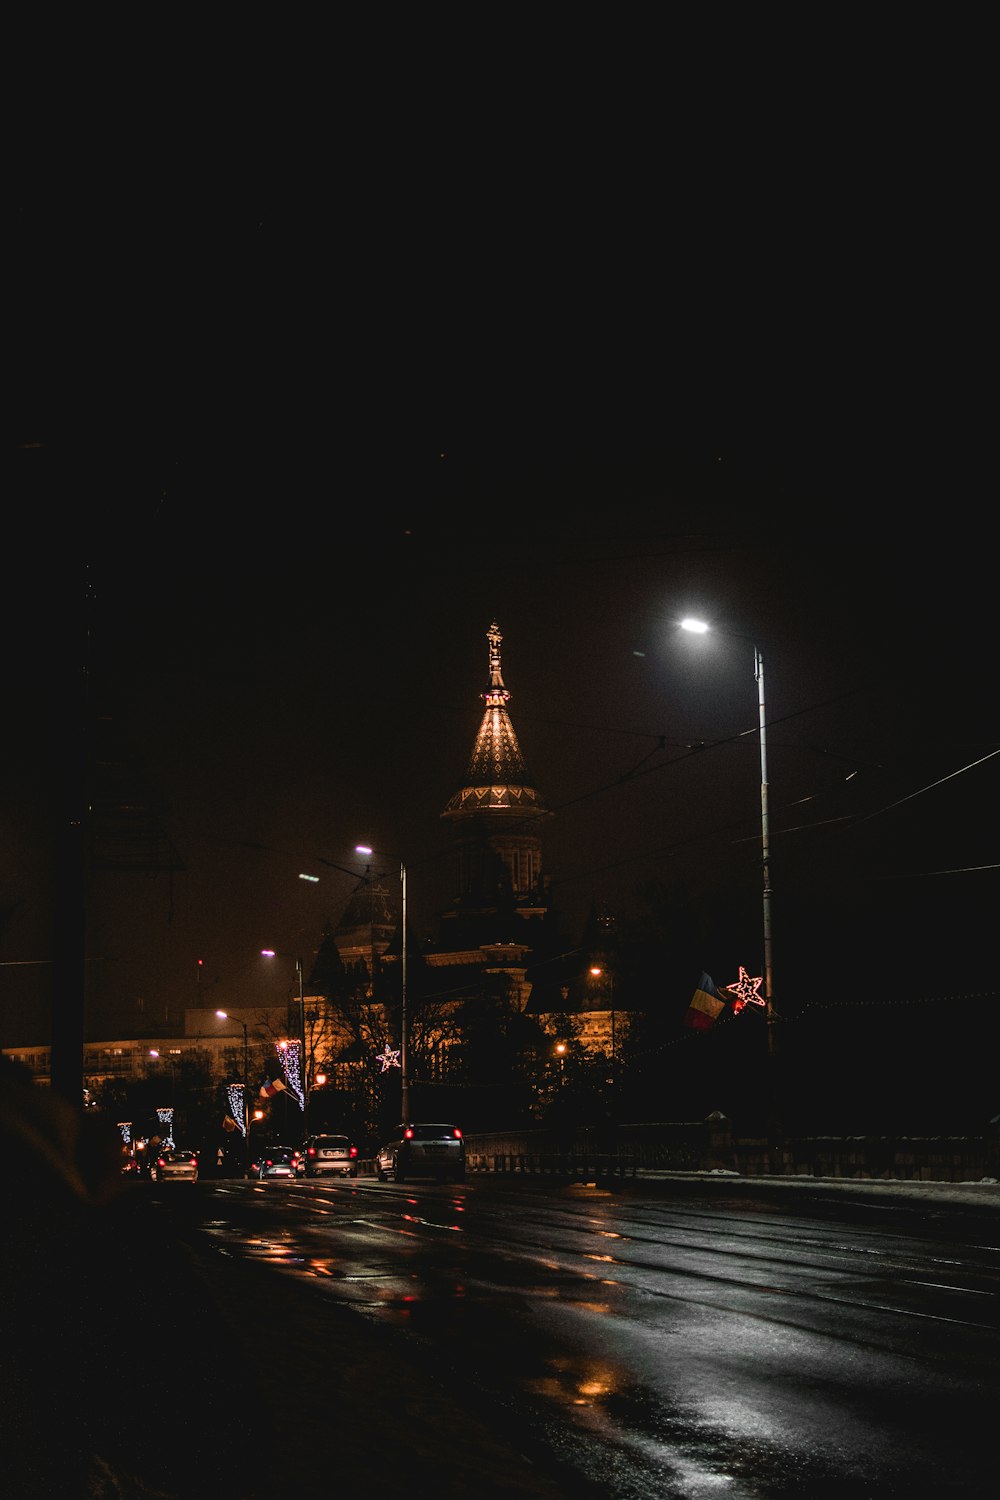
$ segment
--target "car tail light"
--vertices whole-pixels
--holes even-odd
[[[311,1157],[316,1155],[316,1147],[309,1147],[307,1154]]]
[[[268,1158],[265,1162],[265,1166],[269,1167],[273,1165],[273,1160]]]
[[[197,1157],[192,1156],[189,1163],[193,1166],[197,1166]]]
[[[157,1159],[157,1167],[165,1167],[166,1163],[164,1158],[161,1157]]]
[[[456,1127],[453,1132],[455,1139],[462,1139],[462,1133],[461,1129]]]
[[[408,1140],[412,1139],[414,1134],[412,1127],[407,1127],[404,1132],[404,1138]]]
[[[349,1154],[352,1159],[357,1157],[358,1153],[358,1148],[355,1146],[351,1146],[349,1150]]]

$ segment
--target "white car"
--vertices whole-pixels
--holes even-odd
[[[197,1154],[186,1150],[171,1149],[158,1154],[153,1163],[152,1174],[156,1182],[177,1181],[198,1182],[199,1166]]]

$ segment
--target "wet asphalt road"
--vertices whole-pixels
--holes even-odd
[[[281,1329],[277,1364],[245,1347],[260,1403],[280,1416],[289,1441],[261,1446],[262,1471],[296,1482],[300,1495],[327,1494],[333,1461],[340,1494],[412,1495],[417,1473],[442,1496],[603,1495],[619,1500],[726,1495],[727,1500],[854,1500],[863,1496],[982,1495],[981,1463],[992,1460],[992,1413],[996,1407],[1000,1217],[994,1188],[969,1193],[973,1206],[872,1194],[857,1203],[834,1191],[766,1192],[722,1182],[624,1189],[472,1181],[466,1188],[353,1184],[204,1183],[184,1200],[174,1191],[150,1195],[148,1212],[167,1215],[238,1337],[246,1326]]]

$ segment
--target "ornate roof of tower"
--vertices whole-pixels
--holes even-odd
[[[486,707],[467,767],[464,786],[451,797],[441,816],[447,818],[482,812],[533,812],[544,815],[548,811],[538,791],[530,786],[520,748],[507,708],[511,696],[502,679],[500,647],[503,638],[495,620],[487,632],[489,647],[489,676],[487,688],[482,694]]]

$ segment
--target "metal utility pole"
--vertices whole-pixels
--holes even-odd
[[[303,1136],[308,1136],[308,1070],[306,1054],[306,1038],[304,1000],[304,984],[303,961],[301,957],[295,959],[298,984],[299,1014],[301,1054],[301,1083],[303,1100],[302,1104],[303,1114]]]

